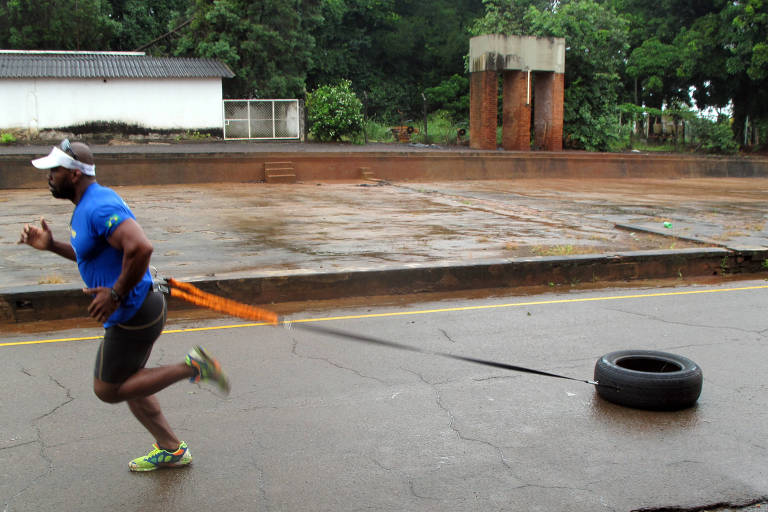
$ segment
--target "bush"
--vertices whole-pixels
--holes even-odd
[[[16,138],[12,133],[2,133],[2,135],[0,135],[0,144],[10,144],[15,143],[17,139]]]
[[[727,118],[722,118],[715,122],[705,118],[694,118],[689,123],[698,142],[697,146],[697,150],[708,153],[733,154],[738,151],[738,143],[734,140],[734,135]]]
[[[617,147],[620,143],[620,128],[619,118],[611,90],[604,88],[601,81],[597,80],[591,84],[574,84],[565,90],[564,107],[564,142],[566,148],[600,152],[608,151]]]
[[[310,129],[310,133],[319,141],[339,141],[344,137],[354,137],[362,128],[363,123],[362,104],[355,94],[351,89],[351,81],[343,80],[339,84],[322,86],[307,95],[307,112]]]

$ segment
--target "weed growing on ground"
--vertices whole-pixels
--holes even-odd
[[[68,282],[64,278],[59,275],[55,274],[50,274],[39,280],[37,284],[62,284]]]
[[[531,248],[531,252],[535,255],[540,256],[567,256],[581,254],[589,254],[595,252],[594,248],[586,247],[577,247],[569,244],[567,245],[545,246],[535,246]]]
[[[177,135],[174,139],[178,142],[185,140],[197,141],[211,139],[212,135],[208,133],[202,133],[196,130],[192,131],[187,130],[184,134]]]
[[[729,264],[728,257],[726,256],[722,258],[720,265],[721,275],[727,275],[729,271]]]
[[[446,146],[458,145],[468,142],[469,133],[463,123],[454,122],[447,113],[439,111],[428,116],[427,123],[427,131],[425,135],[423,119],[405,123],[415,129],[410,138],[410,142],[418,144],[434,144]],[[373,118],[364,120],[364,134],[363,130],[350,137],[342,137],[342,141],[358,144],[364,144],[366,140],[375,143],[391,143],[396,142],[396,137],[392,132],[393,124]],[[463,127],[464,135],[459,134]]]

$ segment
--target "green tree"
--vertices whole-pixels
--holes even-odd
[[[178,33],[171,33],[165,39],[156,40],[162,36],[170,32],[184,21],[184,17],[192,0],[109,0],[112,7],[112,19],[118,23],[118,29],[111,43],[112,49],[127,51],[136,49],[155,41],[146,51],[158,55],[169,55],[171,50],[171,41],[179,37]]]
[[[621,76],[628,49],[628,23],[610,7],[591,0],[563,0],[551,9],[530,8],[523,21],[529,26],[531,35],[562,37],[566,40],[564,126],[566,140],[570,146],[602,151],[607,150],[618,134],[618,119],[617,106],[622,85]]]
[[[59,50],[99,50],[108,49],[110,39],[119,27],[118,23],[111,19],[111,6],[107,0],[0,0],[0,45],[5,48],[14,49]]]
[[[469,108],[469,79],[461,75],[456,74],[434,87],[425,89],[425,94],[430,104],[435,109],[443,110],[450,115],[452,121],[456,122],[466,119]]]
[[[626,67],[626,75],[630,78],[639,82],[639,91],[635,102],[657,108],[662,108],[665,104],[676,103],[688,103],[689,97],[686,82],[678,76],[675,71],[681,64],[679,49],[671,44],[662,43],[657,37],[651,37],[643,42],[643,44],[632,51]]]
[[[307,87],[314,90],[322,85],[335,82],[342,78],[350,80],[356,90],[363,92],[370,92],[373,85],[387,78],[382,68],[382,60],[383,50],[379,43],[387,33],[393,31],[397,18],[394,8],[394,0],[321,0],[320,13],[322,20],[314,34],[316,44],[313,52],[312,65],[308,72]]]
[[[691,103],[689,94],[690,82],[679,74],[677,70],[681,64],[681,52],[674,42],[681,28],[690,26],[700,17],[713,11],[723,0],[659,0],[652,2],[645,0],[608,0],[609,4],[629,22],[629,57],[623,78],[624,88],[621,94],[623,101],[658,109],[672,107]],[[650,117],[651,124],[655,118]]]
[[[651,2],[647,0],[608,0],[608,5],[629,21],[630,40],[629,42],[632,49],[639,47],[648,39],[655,38],[664,44],[671,44],[678,34],[681,27],[688,27],[696,20],[702,16],[715,11],[724,4],[724,0],[656,0]]]
[[[554,7],[552,0],[483,0],[485,14],[477,19],[471,24],[470,31],[474,36],[486,34],[531,35],[529,26],[525,23],[524,18],[530,7],[543,11],[550,10]]]
[[[688,28],[683,28],[675,41],[681,56],[681,63],[677,72],[695,88],[694,97],[699,108],[711,107],[720,108],[732,105],[733,117],[732,125],[738,141],[743,142],[743,132],[746,120],[768,120],[768,16],[764,0],[747,0],[742,2],[726,3],[719,12],[713,12],[699,18]]]
[[[258,98],[304,97],[307,71],[310,67],[315,42],[312,33],[319,20],[316,1],[310,0],[267,0],[256,2],[245,0],[195,0],[187,14],[192,21],[176,44],[174,54],[218,59],[230,66],[237,77],[224,83],[225,97]]]
[[[731,2],[724,0],[660,0],[654,3],[643,0],[609,0],[630,22],[630,42],[632,49],[628,63],[625,84],[625,100],[658,107],[690,102],[688,94],[692,89],[697,108],[733,108],[733,127],[739,140],[743,141],[742,133],[747,119],[759,122],[768,118],[766,90],[768,70],[768,3],[764,0],[742,0]]]
[[[400,121],[420,114],[422,107],[422,92],[427,88],[436,86],[455,74],[464,74],[464,57],[467,53],[469,36],[467,28],[470,22],[482,13],[481,0],[436,0],[429,2],[416,0],[322,0],[321,7],[323,21],[315,35],[317,42],[313,66],[308,77],[308,86],[313,87],[344,77],[350,79],[359,96],[366,95],[369,114],[391,121]]]
[[[621,76],[627,56],[629,23],[608,5],[591,0],[562,0],[555,2],[535,0],[484,0],[486,10],[485,15],[474,23],[472,29],[474,35],[485,33],[497,33],[509,35],[531,35],[543,37],[562,37],[566,40],[564,126],[567,145],[592,150],[606,150],[618,135],[618,119],[617,106],[622,85]]]
[[[765,0],[746,0],[748,1],[739,3],[738,8],[734,14],[732,25],[735,31],[744,35],[741,46],[737,52],[743,56],[743,61],[748,62],[747,73],[750,79],[757,81],[765,80],[768,76],[768,5]]]

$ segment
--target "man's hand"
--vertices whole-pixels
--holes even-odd
[[[111,288],[103,287],[89,288],[82,289],[84,293],[94,297],[88,309],[89,316],[102,323],[106,322],[109,317],[118,309],[119,303],[114,300],[112,296]]]
[[[39,250],[51,250],[53,246],[53,236],[52,232],[44,218],[41,218],[39,227],[27,224],[23,227],[18,244],[27,244]]]

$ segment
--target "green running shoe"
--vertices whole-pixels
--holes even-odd
[[[157,444],[153,444],[153,450],[146,455],[132,460],[129,464],[130,471],[139,472],[153,471],[157,469],[166,467],[175,468],[182,467],[188,465],[192,462],[192,458],[191,453],[186,443],[182,441],[177,450],[173,452],[160,449]]]
[[[230,386],[227,377],[222,371],[220,363],[206,352],[202,347],[198,346],[190,351],[186,356],[185,363],[196,370],[195,374],[190,380],[190,382],[197,383],[201,381],[211,381],[216,383],[221,391],[226,395],[230,390]]]

